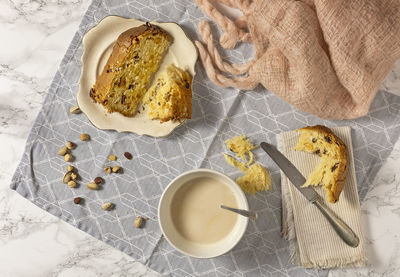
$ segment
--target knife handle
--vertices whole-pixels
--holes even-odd
[[[359,244],[359,239],[358,237],[350,227],[342,220],[335,215],[326,205],[318,196],[317,200],[313,202],[318,208],[322,213],[331,225],[336,232],[346,244],[354,248],[358,246]]]

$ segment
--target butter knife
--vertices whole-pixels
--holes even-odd
[[[301,187],[306,181],[305,177],[301,174],[295,166],[279,151],[273,146],[265,142],[261,142],[261,147],[271,158],[278,166],[284,173],[295,187],[299,190],[306,199],[317,207],[325,217],[342,240],[348,245],[355,248],[359,245],[359,238],[350,227],[331,210],[329,209],[316,192],[312,187]]]

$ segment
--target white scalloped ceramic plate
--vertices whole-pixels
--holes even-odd
[[[86,115],[93,125],[100,129],[104,129],[115,130],[119,132],[132,132],[142,135],[147,135],[155,137],[162,137],[167,135],[183,122],[172,121],[161,123],[157,120],[151,120],[147,118],[147,111],[139,107],[141,112],[132,117],[126,117],[117,112],[113,113],[108,113],[104,107],[97,103],[93,102],[89,95],[89,91],[95,82],[97,77],[103,69],[112,51],[113,45],[120,34],[128,29],[144,24],[145,22],[134,19],[129,19],[116,16],[107,16],[99,24],[87,32],[83,38],[82,70],[77,97],[77,102],[80,108]],[[165,23],[149,22],[152,24],[157,25],[169,33],[173,40],[153,80],[155,81],[160,72],[172,63],[183,69],[188,71],[194,78],[195,72],[194,68],[197,58],[197,51],[194,45],[186,35],[180,26],[175,23]]]

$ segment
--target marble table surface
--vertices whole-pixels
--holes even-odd
[[[47,89],[68,46],[89,4],[90,0],[62,0],[54,1],[14,0],[1,0],[0,5],[0,36],[3,40],[0,44],[0,225],[0,276],[138,276],[157,276],[157,274],[123,253],[103,243],[42,210],[10,189],[9,185],[15,169],[22,155],[28,134],[44,99]],[[387,161],[375,178],[373,188],[368,193],[362,204],[362,219],[367,244],[366,249],[369,261],[365,268],[349,269],[336,269],[329,272],[330,276],[400,276],[400,139]],[[400,95],[400,61],[382,84],[382,88]]]

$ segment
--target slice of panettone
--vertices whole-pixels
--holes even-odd
[[[121,34],[116,41],[111,54],[102,72],[97,78],[95,83],[89,94],[92,99],[101,104],[110,112],[118,112],[126,116],[133,116],[136,112],[137,107],[147,90],[155,72],[156,72],[171,42],[170,36],[161,28],[151,24],[147,23],[143,25],[129,29]]]
[[[160,74],[155,83],[146,94],[144,101],[144,103],[148,104],[148,117],[151,119],[157,119],[162,122],[166,122],[172,120],[179,120],[191,118],[192,112],[192,78],[189,73],[178,67],[172,64],[167,69],[167,70]]]
[[[302,187],[306,187],[311,185],[316,186],[322,185],[325,189],[327,198],[329,202],[334,203],[338,200],[344,186],[348,169],[348,156],[346,146],[341,139],[336,136],[329,128],[320,125],[310,126],[297,130],[301,132],[300,138],[294,149],[311,153],[315,153],[321,157],[320,163],[316,167],[312,173],[308,177],[306,182]]]

